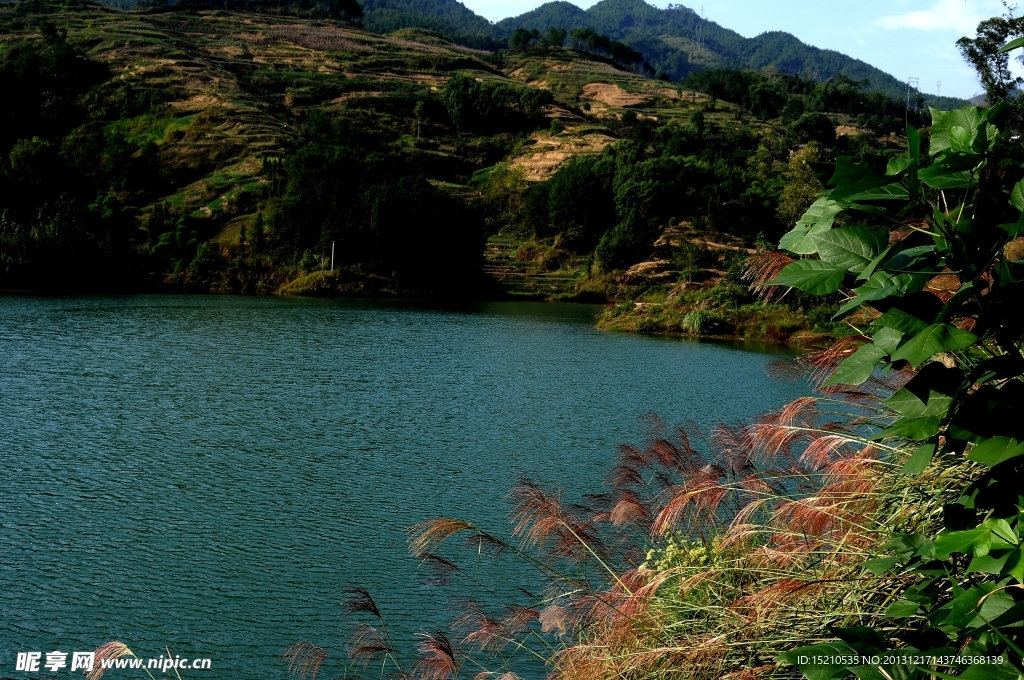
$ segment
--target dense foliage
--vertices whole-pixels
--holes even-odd
[[[293,0],[287,3],[266,2],[277,11],[288,9],[361,21],[368,29],[382,33],[415,27],[437,31],[460,43],[483,49],[496,49],[502,45],[520,49],[526,31],[534,42],[551,30],[587,30],[645,55],[652,75],[658,74],[679,81],[700,69],[691,58],[691,50],[663,37],[702,40],[702,62],[710,51],[715,68],[762,70],[770,68],[786,74],[803,75],[820,83],[840,75],[868,83],[871,90],[882,92],[897,100],[905,94],[906,84],[866,63],[831,50],[822,50],[805,44],[786,32],[768,32],[749,39],[703,18],[692,9],[677,4],[661,10],[641,0],[603,0],[585,11],[568,2],[549,2],[532,11],[491,24],[456,0]],[[246,8],[258,7],[264,0],[233,0],[228,3],[205,0],[188,0],[165,4]],[[166,3],[149,0],[106,0],[107,4],[126,8]],[[926,95],[925,104],[948,107],[958,105],[959,99]]]
[[[745,170],[747,157],[757,149],[760,140],[755,136],[729,134],[713,131],[698,114],[689,126],[674,124],[659,126],[650,121],[627,119],[623,129],[629,136],[597,157],[576,159],[560,169],[550,180],[530,188],[525,200],[524,219],[538,237],[557,235],[565,247],[577,252],[596,251],[597,259],[607,269],[624,269],[646,257],[664,226],[682,220],[696,220],[709,229],[717,228],[754,238],[759,232],[772,233],[781,229],[774,215],[781,182],[765,181],[755,170]]]
[[[1009,105],[933,112],[930,140],[925,153],[918,130],[908,127],[909,153],[884,165],[869,158],[838,157],[831,189],[781,242],[779,247],[803,257],[786,266],[771,283],[823,295],[845,288],[851,292],[838,314],[860,313],[863,342],[839,364],[828,383],[854,390],[878,372],[906,371],[913,377],[882,404],[893,420],[866,420],[858,434],[884,451],[914,451],[901,470],[903,475],[920,475],[931,467],[963,470],[958,499],[943,506],[941,520],[919,532],[895,534],[880,556],[864,565],[865,572],[881,578],[894,571],[903,584],[883,616],[864,621],[868,626],[832,628],[839,641],[797,649],[782,658],[801,667],[808,678],[840,677],[849,671],[861,678],[925,678],[929,677],[1016,678],[1024,672],[1020,625],[1024,618],[1020,494],[1024,433],[1014,415],[1024,408],[1024,363],[1022,359],[1024,271],[1019,241],[1024,223],[1024,188],[1018,145],[1008,145],[996,125]],[[846,213],[849,226],[837,228],[834,220]]]
[[[146,194],[154,180],[153,146],[139,145],[123,129],[103,127],[104,110],[92,119],[79,101],[85,93],[108,78],[105,67],[88,60],[67,43],[65,34],[48,24],[43,24],[41,42],[13,44],[0,57],[0,87],[8,95],[2,113],[3,123],[0,144],[0,278],[30,285],[62,282],[65,277],[84,279],[87,285],[106,285],[136,269],[139,264],[135,247],[140,237],[133,212],[120,196]],[[112,100],[130,109],[154,94],[124,90],[111,91]]]
[[[498,46],[497,38],[489,21],[473,12],[455,0],[362,0],[364,15],[363,25],[370,30],[380,32],[392,32],[403,28],[416,27],[438,31],[461,43],[485,49],[492,49]]]
[[[553,101],[550,91],[516,85],[505,82],[479,82],[468,76],[456,75],[446,84],[442,98],[448,114],[459,130],[482,133],[507,132],[531,130],[538,126],[542,117],[542,108]]]
[[[917,101],[908,111],[906,103],[897,101],[880,92],[867,90],[867,81],[855,81],[841,74],[820,83],[802,76],[719,69],[712,69],[693,74],[685,81],[684,86],[739,105],[762,119],[781,118],[787,124],[793,123],[806,113],[840,113],[857,117],[858,124],[880,136],[901,133],[907,119],[917,125],[925,124],[926,117]],[[803,141],[832,142],[814,134],[805,135]]]
[[[272,235],[264,248],[282,261],[300,261],[305,253],[327,253],[334,241],[340,265],[358,265],[390,275],[409,288],[427,287],[448,281],[461,283],[473,277],[483,249],[483,232],[478,219],[465,203],[410,171],[398,156],[370,148],[343,123],[335,122],[321,113],[312,113],[303,124],[303,143],[284,159],[283,167],[287,181],[284,197],[276,205],[269,223]]]

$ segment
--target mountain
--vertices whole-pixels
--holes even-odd
[[[518,28],[545,30],[551,27],[570,29],[588,28],[625,43],[642,52],[657,70],[665,72],[674,80],[683,79],[692,72],[709,68],[751,69],[758,70],[773,68],[783,73],[804,74],[819,82],[840,74],[859,80],[867,80],[869,89],[883,92],[898,100],[906,98],[906,83],[869,64],[836,51],[813,47],[784,32],[767,32],[750,39],[704,18],[692,9],[677,4],[661,10],[641,0],[603,0],[586,10],[561,0],[547,3],[527,13],[492,24],[455,0],[363,0],[366,27],[375,31],[389,31],[408,26],[418,26],[442,32],[459,41],[479,46],[482,39],[504,41]],[[954,108],[965,104],[960,99],[924,94],[925,102],[939,108]]]
[[[388,33],[404,28],[425,28],[443,33],[459,42],[476,47],[494,47],[491,43],[496,36],[493,25],[486,19],[476,14],[456,0],[362,0],[365,27],[373,32]]]

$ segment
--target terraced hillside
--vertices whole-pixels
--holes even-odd
[[[108,128],[124,130],[133,141],[155,143],[161,163],[172,171],[172,178],[153,199],[202,218],[223,229],[222,239],[236,235],[238,222],[269,192],[264,159],[280,156],[295,143],[297,126],[310,107],[341,113],[369,127],[385,124],[399,127],[408,121],[377,110],[374,100],[411,86],[441,87],[452,73],[463,72],[477,77],[502,78],[502,73],[481,59],[484,54],[443,41],[428,42],[400,36],[381,36],[343,26],[310,22],[293,18],[211,11],[195,13],[128,13],[88,4],[71,11],[32,17],[51,21],[67,32],[69,41],[109,68],[112,78],[104,85],[111,100],[124,99],[126,108],[147,97],[161,102],[140,115],[108,121]],[[406,139],[410,153],[439,158],[464,172],[472,171],[473,155],[448,143],[417,150],[411,129]],[[0,37],[6,41],[38,37],[30,28],[16,29]],[[17,26],[15,7],[0,8],[0,17]]]
[[[790,214],[821,189],[816,178],[792,172],[791,150],[810,142],[824,159],[844,152],[890,153],[903,144],[898,137],[867,131],[854,116],[809,112],[798,118],[737,105],[627,70],[598,54],[555,46],[492,52],[459,45],[431,31],[407,27],[384,35],[291,8],[273,12],[173,9],[120,11],[99,5],[28,0],[0,7],[0,83],[11,95],[0,137],[0,287],[78,290],[167,287],[190,291],[252,294],[508,296],[629,303],[607,325],[634,330],[674,330],[637,319],[635,312],[672,298],[675,318],[713,292],[721,332],[791,333],[750,322],[732,323],[735,308],[757,319],[763,308],[737,281],[744,254],[762,238],[778,238]],[[813,101],[807,93],[794,92],[787,101]],[[687,296],[665,297],[685,283]]]

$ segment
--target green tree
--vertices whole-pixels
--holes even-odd
[[[823,146],[828,147],[835,143],[836,137],[835,125],[825,114],[818,112],[810,112],[803,115],[789,127],[789,134],[800,143],[806,143],[815,142]]]
[[[989,106],[1010,99],[1024,82],[1024,79],[1014,76],[1010,70],[1008,53],[1001,51],[1002,46],[1012,39],[1024,35],[1024,17],[996,17],[982,22],[978,25],[975,39],[964,37],[957,41],[957,46],[966,61],[975,69],[984,88]]]
[[[820,147],[814,142],[791,154],[786,170],[783,175],[785,185],[780,195],[777,213],[784,224],[790,225],[796,222],[821,195],[823,187],[809,164],[820,161],[821,155]]]
[[[543,36],[542,43],[545,47],[558,48],[563,46],[568,34],[566,30],[562,28],[551,27]]]

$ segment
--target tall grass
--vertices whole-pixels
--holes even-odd
[[[704,435],[693,426],[671,430],[654,418],[646,445],[622,445],[605,489],[582,504],[566,503],[559,495],[524,479],[511,492],[511,537],[496,536],[461,518],[438,518],[411,528],[410,550],[453,588],[458,611],[450,631],[424,634],[417,661],[403,665],[382,624],[384,618],[364,590],[350,613],[367,612],[377,624],[357,626],[349,651],[351,660],[379,664],[381,672],[425,678],[502,677],[530,662],[543,662],[556,680],[800,677],[794,668],[777,668],[775,656],[797,645],[830,638],[829,626],[877,623],[910,577],[867,570],[892,533],[930,532],[940,524],[942,508],[974,473],[970,463],[911,476],[896,474],[910,453],[871,441],[871,436],[892,422],[895,415],[880,403],[913,376],[908,370],[872,379],[859,388],[825,387],[745,426],[717,425]],[[458,537],[473,561],[485,554],[524,561],[538,572],[539,582],[525,585],[520,601],[508,601],[471,569],[462,569],[450,546]],[[830,349],[772,369],[779,375],[803,375],[819,387],[854,345],[844,341]]]

